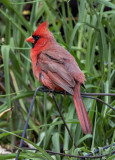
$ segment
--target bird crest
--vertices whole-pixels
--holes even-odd
[[[48,29],[47,30],[48,22],[46,21],[44,22],[38,26],[38,27],[34,33],[33,32],[33,36],[40,36],[45,34],[43,33],[47,33]]]

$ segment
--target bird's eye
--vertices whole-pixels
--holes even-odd
[[[37,36],[36,35],[35,40],[37,40],[41,37],[39,36]]]
[[[39,36],[32,36],[34,39],[36,43],[37,41],[40,37],[41,36]]]

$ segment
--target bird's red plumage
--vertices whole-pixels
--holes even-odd
[[[84,75],[81,71],[73,56],[66,50],[58,44],[54,38],[52,33],[47,29],[47,22],[43,22],[37,29],[33,34],[33,39],[29,38],[31,39],[26,41],[32,42],[35,41],[34,46],[31,50],[31,58],[33,66],[33,71],[37,79],[45,86],[52,90],[64,90],[73,95],[73,97],[76,109],[78,116],[82,129],[85,134],[90,133],[91,133],[92,129],[90,121],[81,97],[80,90],[80,85],[84,83],[85,79]],[[38,39],[36,42],[36,38],[39,38]]]

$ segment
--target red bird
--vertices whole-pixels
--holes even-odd
[[[92,129],[91,124],[80,93],[80,85],[84,84],[85,78],[84,74],[81,71],[73,56],[66,50],[58,44],[54,38],[53,34],[47,29],[47,22],[45,21],[39,26],[38,27],[31,37],[30,37],[25,40],[32,43],[32,45],[31,54],[30,54],[33,66],[33,72],[37,79],[45,86],[52,90],[62,90],[66,91],[72,95],[75,105],[78,116],[82,129],[85,134],[91,133]]]

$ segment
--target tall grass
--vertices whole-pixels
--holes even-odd
[[[32,9],[30,15],[30,21],[27,21],[22,14],[23,8],[29,1],[25,2],[22,0],[9,1],[5,0],[1,2],[0,17],[1,21],[0,24],[1,28],[0,37],[5,39],[4,44],[0,39],[1,46],[1,50],[3,62],[0,66],[0,70],[4,73],[4,83],[6,91],[6,95],[0,95],[0,101],[2,104],[0,107],[0,113],[4,113],[9,108],[13,107],[13,111],[3,114],[0,120],[0,124],[1,132],[0,137],[1,144],[10,144],[13,149],[18,140],[18,135],[21,135],[25,122],[34,90],[41,84],[37,81],[32,72],[32,67],[30,59],[30,50],[31,46],[24,40],[37,28],[36,22],[39,21],[39,24],[46,20],[48,20],[50,30],[54,35],[58,43],[70,51],[75,58],[82,71],[84,72],[87,80],[85,84],[88,92],[96,93],[100,92],[109,93],[115,93],[115,35],[115,4],[113,0],[111,2],[103,0],[93,1],[85,0],[78,1],[78,10],[77,21],[72,16],[69,2],[61,1],[58,3],[52,0],[30,1],[32,4]],[[39,149],[39,152],[35,153],[29,151],[21,153],[20,158],[33,159],[44,159],[44,157],[51,159],[55,157],[56,160],[62,159],[60,156],[49,156],[44,150],[48,149],[59,153],[62,147],[65,153],[76,154],[82,150],[84,155],[90,151],[93,152],[95,148],[104,146],[110,144],[112,145],[114,141],[114,133],[115,125],[114,120],[115,116],[113,110],[101,103],[91,99],[83,99],[91,121],[93,129],[92,135],[84,135],[81,129],[75,109],[73,101],[71,96],[64,97],[57,95],[57,101],[60,106],[61,111],[78,146],[77,150],[74,148],[67,131],[64,126],[55,107],[55,104],[50,96],[39,92],[29,121],[29,129],[27,132],[25,141],[31,144],[35,147]],[[100,98],[113,107],[115,107],[115,101],[114,97],[104,97],[100,96]],[[11,159],[16,156],[13,152],[11,155],[2,155],[1,159]],[[111,159],[111,152],[112,148],[108,150],[103,151],[103,154],[109,152],[109,159]],[[68,20],[66,20],[66,13],[64,3],[67,3]],[[64,35],[59,31],[62,26]],[[62,13],[58,10],[59,4],[61,7]],[[65,156],[62,160],[67,159]],[[82,89],[82,93],[86,91]]]

